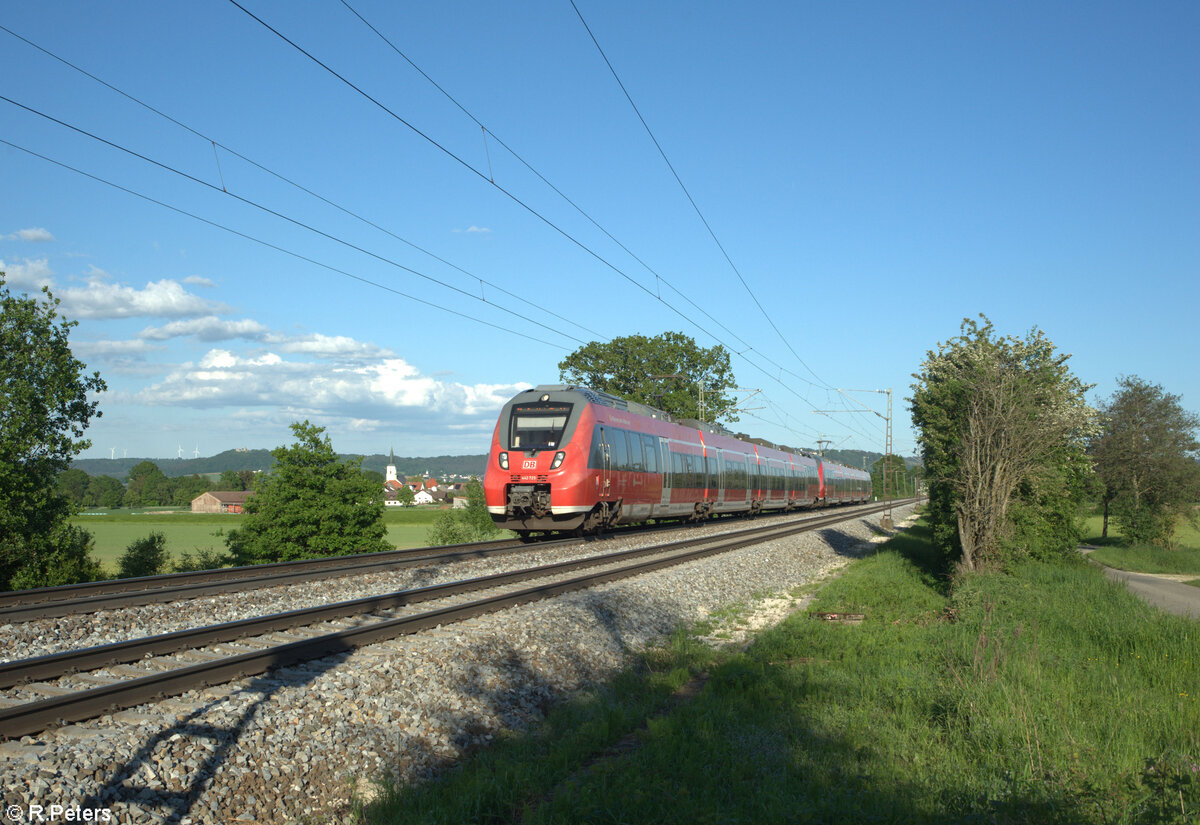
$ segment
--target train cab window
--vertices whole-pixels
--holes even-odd
[[[573,405],[553,402],[538,402],[513,406],[512,410],[509,449],[529,451],[559,449]]]
[[[603,429],[597,425],[593,430],[588,466],[595,469],[604,469]]]

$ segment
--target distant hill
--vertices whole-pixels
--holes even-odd
[[[269,471],[274,463],[269,449],[229,450],[210,457],[190,458],[163,458],[75,459],[70,467],[82,470],[90,475],[108,475],[124,481],[132,467],[143,461],[150,460],[168,477],[212,474],[217,475],[227,470],[235,471],[248,470],[259,472]],[[487,455],[451,456],[396,458],[397,472],[401,475],[429,474],[437,478],[475,475],[481,477],[486,467]],[[384,473],[388,462],[388,455],[377,454],[363,457],[363,469]],[[344,458],[359,458],[359,455],[343,455]]]
[[[825,455],[832,460],[856,468],[869,470],[871,466],[883,456],[882,452],[854,450],[826,450]],[[903,457],[907,467],[920,466],[921,462],[918,457]]]
[[[168,477],[189,476],[195,474],[216,476],[227,470],[268,472],[274,463],[269,449],[229,450],[210,457],[192,458],[167,458],[77,459],[71,463],[71,467],[83,470],[90,475],[109,475],[124,481],[132,467],[144,460],[152,461]],[[420,457],[396,457],[397,472],[400,476],[423,475],[439,478],[465,478],[473,475],[482,478],[486,467],[487,455]],[[832,460],[853,467],[868,468],[883,455],[879,452],[852,450],[826,450],[826,456]],[[362,456],[362,468],[385,474],[389,456],[382,454]],[[920,464],[920,459],[906,456],[905,460],[909,467]],[[343,458],[360,458],[358,455],[345,454]]]

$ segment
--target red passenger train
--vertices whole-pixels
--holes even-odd
[[[719,513],[744,513],[866,501],[872,496],[869,473],[829,461],[780,449],[765,442],[734,435],[718,425],[677,419],[662,411],[586,388],[554,385],[522,391],[503,407],[495,431],[484,480],[486,504],[496,526],[526,535],[535,531],[598,531],[615,525],[655,519],[702,520]]]

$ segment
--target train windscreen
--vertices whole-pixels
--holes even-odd
[[[562,439],[573,405],[553,402],[541,402],[531,404],[515,405],[512,410],[509,449],[528,451],[557,449],[561,447]]]

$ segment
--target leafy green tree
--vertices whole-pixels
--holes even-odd
[[[118,578],[131,578],[156,575],[163,572],[168,560],[165,537],[162,532],[152,532],[145,538],[136,540],[129,545],[119,559]]]
[[[1069,356],[1061,355],[1040,330],[1034,329],[1024,338],[995,336],[992,323],[981,315],[982,323],[965,318],[960,335],[927,354],[910,399],[914,422],[918,428],[930,498],[929,515],[936,543],[951,557],[961,553],[960,570],[999,566],[1017,555],[1044,556],[1072,551],[1079,536],[1069,514],[1082,494],[1086,463],[1084,446],[1094,427],[1094,414],[1083,398],[1088,388],[1065,367]]]
[[[213,489],[212,483],[206,478],[194,473],[194,475],[175,478],[170,480],[171,498],[171,503],[177,506],[187,506],[198,496]]]
[[[59,474],[56,480],[56,485],[58,492],[68,499],[75,508],[83,506],[91,477],[85,471],[78,469],[68,469]]]
[[[274,464],[272,473],[258,481],[255,494],[246,501],[243,526],[228,533],[227,542],[235,563],[240,565],[390,550],[383,521],[382,491],[362,475],[360,468],[361,459],[350,462],[339,459],[323,429],[306,422],[290,425],[298,442],[272,450]]]
[[[171,503],[171,482],[154,462],[145,460],[133,466],[128,475],[124,500],[127,506],[157,506]]]
[[[98,402],[89,398],[89,393],[101,393],[106,387],[98,372],[87,376],[84,364],[74,357],[69,346],[69,333],[78,323],[60,318],[56,310],[60,302],[44,287],[43,300],[27,295],[12,295],[0,271],[0,588],[22,588],[94,579],[102,572],[90,555],[91,535],[67,524],[73,503],[56,488],[56,477],[67,468],[72,457],[91,444],[83,434],[93,416],[99,417]]]
[[[576,350],[559,363],[560,379],[567,383],[581,385],[664,410],[679,417],[715,421],[736,422],[738,418],[734,409],[736,402],[731,393],[736,386],[728,352],[721,344],[708,349],[699,347],[692,338],[681,333],[666,332],[652,338],[641,335],[614,338],[607,343],[591,342]],[[704,410],[699,407],[701,391],[704,397]]]
[[[893,499],[910,494],[914,487],[913,476],[902,457],[891,453],[886,463],[888,477],[885,484],[884,474],[885,462],[883,456],[871,465],[870,474],[872,479],[873,493],[874,497],[881,500],[890,495]]]
[[[84,506],[93,507],[119,508],[122,504],[126,490],[123,484],[113,477],[106,475],[98,475],[90,478],[84,500]]]
[[[1191,516],[1193,504],[1200,498],[1200,443],[1196,438],[1200,417],[1183,409],[1179,396],[1165,392],[1162,387],[1134,376],[1119,378],[1117,391],[1100,407],[1102,430],[1091,446],[1097,474],[1103,484],[1106,521],[1110,503],[1115,520],[1123,535],[1132,542],[1145,542],[1167,547],[1173,546],[1175,525],[1180,516]]]
[[[410,506],[414,504],[415,494],[412,488],[405,484],[397,490],[397,499],[403,506]]]
[[[216,489],[220,491],[242,491],[246,489],[245,482],[239,474],[232,470],[226,470],[221,473]]]
[[[242,490],[251,490],[255,489],[256,480],[262,475],[252,470],[239,470],[237,474],[242,483]]]

